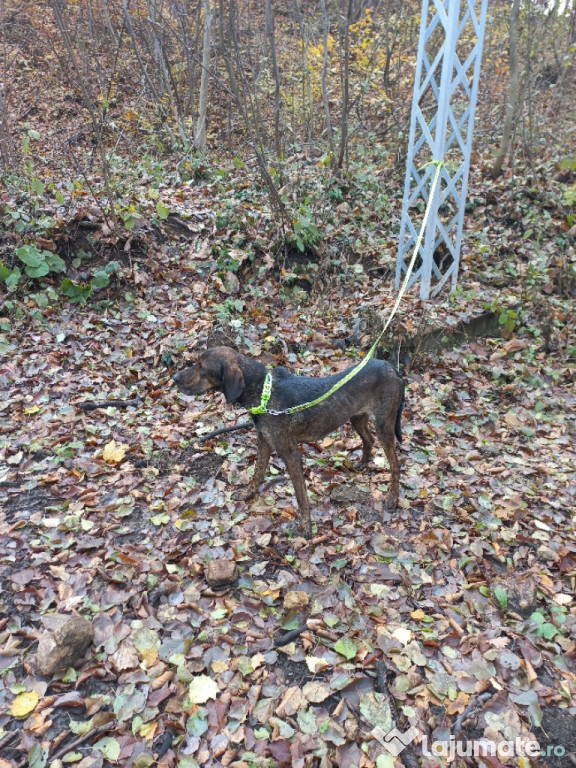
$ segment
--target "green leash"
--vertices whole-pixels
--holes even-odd
[[[362,361],[325,393],[321,396],[311,401],[282,410],[269,410],[267,406],[272,392],[272,372],[268,369],[263,386],[260,405],[249,409],[250,414],[255,415],[263,414],[276,415],[287,415],[307,409],[319,404],[328,398],[358,374],[373,356],[381,340],[389,326],[397,310],[407,288],[424,234],[431,209],[433,200],[443,165],[443,161],[432,161],[421,168],[434,164],[437,166],[430,192],[429,199],[422,224],[406,274],[395,302],[386,323],[370,349]]]

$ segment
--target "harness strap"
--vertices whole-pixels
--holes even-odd
[[[261,395],[261,401],[260,405],[249,409],[249,412],[254,415],[267,413],[268,411],[267,406],[271,396],[272,388],[272,372],[268,369],[264,382]]]

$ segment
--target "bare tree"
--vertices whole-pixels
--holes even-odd
[[[514,0],[510,16],[510,42],[509,46],[510,64],[510,82],[504,120],[501,143],[491,171],[491,178],[496,179],[501,173],[504,162],[509,153],[512,133],[520,95],[520,72],[518,50],[518,26],[521,4],[521,0]]]
[[[281,112],[280,91],[280,73],[277,58],[274,25],[274,19],[271,0],[266,0],[266,31],[270,48],[270,54],[274,84],[274,96],[275,100],[274,121],[274,134],[276,155],[281,156],[280,123]]]
[[[321,0],[322,17],[323,27],[323,53],[322,76],[322,95],[326,126],[331,155],[333,156],[335,152],[328,98],[327,87],[328,55],[328,36],[330,29],[330,21],[326,6],[325,0]]]
[[[84,77],[75,53],[73,44],[63,17],[63,0],[52,0],[52,5],[54,12],[57,26],[61,34],[70,67],[81,92],[84,105],[90,116],[96,148],[100,158],[104,181],[104,185],[108,201],[112,223],[112,227],[115,231],[119,228],[110,178],[110,168],[103,141],[103,126],[99,114],[98,108],[90,93],[88,85]]]
[[[348,0],[347,12],[345,21],[344,36],[344,69],[342,89],[343,88],[340,144],[339,153],[336,165],[337,170],[341,170],[347,149],[348,129],[349,95],[349,71],[350,51],[349,32],[353,9],[353,0]]]
[[[202,68],[199,101],[198,120],[195,135],[195,145],[203,153],[206,148],[206,124],[207,118],[208,96],[211,39],[211,29],[212,19],[210,5],[210,0],[203,0],[203,10],[204,22],[202,64]]]

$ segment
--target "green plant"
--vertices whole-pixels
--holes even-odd
[[[572,206],[576,205],[576,184],[567,187],[564,191],[564,200],[567,206]],[[563,160],[561,164],[561,168],[573,171],[576,171],[576,155],[568,157]],[[573,221],[568,222],[571,226],[574,222],[572,216],[567,217]]]
[[[230,298],[225,300],[222,304],[215,304],[214,306],[217,310],[217,317],[225,320],[237,312],[240,313],[244,311],[244,302],[239,299],[232,299]]]
[[[65,271],[65,263],[58,255],[46,250],[40,250],[36,245],[28,244],[18,248],[16,251],[16,256],[24,265],[24,270],[27,276],[31,278],[40,278],[45,276],[52,272],[61,272]],[[22,275],[21,269],[17,266],[10,268],[3,264],[0,264],[0,281],[5,283],[8,289],[13,290],[18,286]]]
[[[16,255],[25,265],[25,271],[28,276],[34,278],[42,277],[52,272],[60,272],[65,271],[65,262],[58,255],[46,250],[41,250],[36,246],[31,244],[22,246],[16,250]]]
[[[542,612],[539,610],[531,614],[530,618],[536,625],[536,629],[535,631],[538,636],[548,640],[552,640],[557,635],[559,631],[555,625],[550,622],[548,622]]]
[[[117,261],[110,261],[104,268],[95,272],[90,281],[80,283],[76,283],[66,276],[61,284],[61,292],[70,299],[74,303],[79,302],[84,303],[92,295],[94,291],[108,286],[110,282],[110,276],[122,267]]]
[[[309,207],[309,200],[307,199],[302,207],[301,205],[299,214],[292,222],[292,231],[286,235],[286,241],[291,246],[295,246],[300,252],[311,249],[312,251],[321,239],[321,234],[316,225],[311,211]]]

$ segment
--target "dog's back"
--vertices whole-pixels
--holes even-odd
[[[354,417],[365,415],[371,418],[387,432],[391,430],[401,442],[401,415],[404,398],[404,382],[393,366],[382,360],[371,359],[358,373],[319,404],[284,417],[258,415],[257,427],[275,444],[284,427],[279,425],[278,418],[288,418],[290,436],[298,442],[315,441],[334,431]],[[354,366],[339,373],[320,378],[296,375],[282,367],[274,369],[272,394],[269,404],[270,410],[282,410],[312,401],[326,394],[352,370]]]

